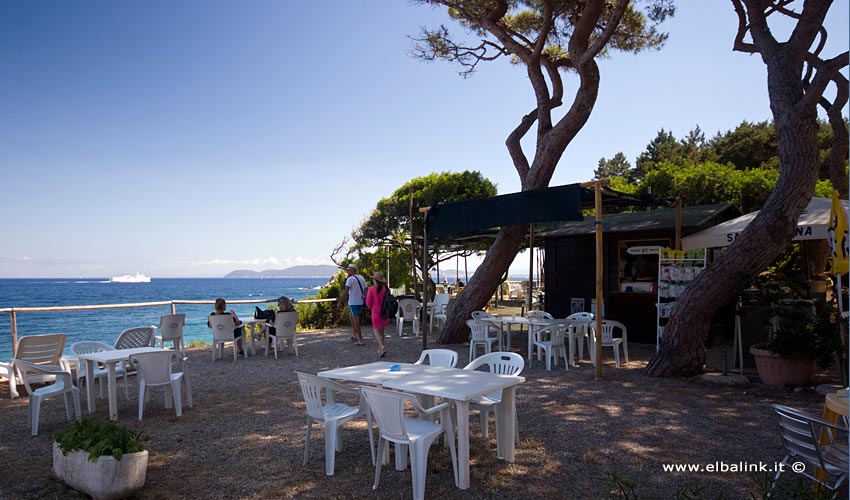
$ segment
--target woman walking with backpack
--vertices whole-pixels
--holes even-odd
[[[382,306],[385,294],[389,292],[386,284],[386,280],[382,272],[376,270],[371,277],[375,284],[368,288],[365,301],[366,306],[370,308],[372,324],[376,339],[379,345],[379,352],[378,357],[382,359],[386,355],[384,330],[389,322],[389,318],[383,318],[381,315]]]

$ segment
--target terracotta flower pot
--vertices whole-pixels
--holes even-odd
[[[813,359],[801,357],[783,357],[752,345],[750,352],[754,358],[757,371],[763,383],[775,387],[798,386],[805,386],[810,382],[814,363]]]

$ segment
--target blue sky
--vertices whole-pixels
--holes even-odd
[[[503,61],[482,65],[474,77],[463,79],[449,63],[424,63],[409,57],[410,39],[423,26],[446,25],[459,32],[442,10],[391,0],[357,0],[318,2],[183,0],[49,2],[45,0],[5,0],[0,5],[0,161],[2,171],[0,277],[101,277],[139,271],[154,277],[218,277],[234,269],[269,269],[301,264],[330,264],[329,252],[367,216],[377,201],[410,179],[436,171],[479,170],[505,193],[519,191],[519,180],[504,147],[505,138],[534,103],[523,69]],[[618,54],[601,62],[602,85],[594,114],[562,158],[551,185],[591,180],[599,159],[623,151],[632,162],[662,127],[681,137],[698,124],[709,138],[742,122],[770,119],[765,68],[759,56],[731,52],[737,21],[729,1],[679,1],[677,15],[662,26],[671,36],[663,51],[637,55]],[[848,47],[848,0],[835,0],[828,23],[831,56]],[[514,268],[521,274],[528,265],[523,259]],[[567,77],[568,91],[576,81]]]

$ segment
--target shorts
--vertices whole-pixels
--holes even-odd
[[[360,315],[360,311],[363,306],[364,305],[349,305],[350,311],[352,316],[358,316]]]

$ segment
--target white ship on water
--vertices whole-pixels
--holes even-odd
[[[111,282],[116,283],[147,283],[151,281],[151,278],[137,272],[135,275],[126,274],[119,276],[115,276],[110,279]]]

